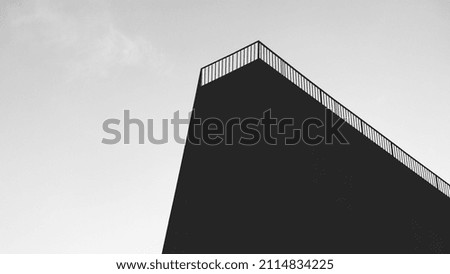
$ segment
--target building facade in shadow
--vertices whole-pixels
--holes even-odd
[[[250,145],[238,144],[242,137],[249,137],[248,132],[239,132],[232,136],[233,144],[220,143],[215,145],[186,142],[164,246],[163,253],[450,253],[450,219],[446,216],[450,209],[449,187],[444,181],[323,91],[259,41],[202,69],[194,103],[195,116],[204,121],[212,117],[225,121],[235,118],[261,117],[269,109],[274,119],[293,118],[298,129],[303,121],[312,118],[324,121],[329,110],[334,122],[345,121],[340,129],[348,144],[334,141],[331,145],[323,141],[314,145],[304,143],[288,144],[280,140],[296,126],[286,127],[284,132],[275,132],[273,137],[279,141],[275,145],[264,141],[262,125],[251,128],[260,133],[260,141]],[[322,127],[312,126],[311,137],[324,135]],[[189,134],[195,133],[195,126],[191,120]]]

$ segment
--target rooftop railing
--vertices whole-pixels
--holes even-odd
[[[261,42],[257,41],[206,66],[201,69],[200,82],[201,87],[256,60],[260,59],[270,66],[323,105],[332,111],[365,136],[426,181],[448,197],[450,197],[450,188],[449,184],[390,140],[336,100],[289,64]]]

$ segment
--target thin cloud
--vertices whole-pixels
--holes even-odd
[[[10,27],[12,28],[13,38],[20,43],[24,43],[36,50],[42,50],[44,54],[50,54],[66,71],[69,81],[87,77],[107,77],[114,68],[121,66],[133,66],[144,65],[154,69],[161,66],[163,62],[163,57],[161,53],[157,52],[148,38],[141,35],[129,35],[118,28],[114,23],[114,19],[106,9],[82,16],[74,16],[47,2],[37,1],[33,5],[16,7],[10,10]]]

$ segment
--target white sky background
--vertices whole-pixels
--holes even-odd
[[[177,109],[184,118],[192,106],[200,67],[259,39],[342,103],[446,180],[450,182],[450,75],[450,1],[410,1],[193,1],[18,1],[0,0],[0,253],[161,253],[183,148],[172,140],[167,145],[123,145],[103,145],[101,139],[109,136],[102,132],[102,122],[109,118],[123,119],[123,109],[129,109],[133,118],[154,119],[170,118]]]

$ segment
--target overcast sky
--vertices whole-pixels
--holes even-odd
[[[334,97],[446,180],[450,180],[450,28],[450,2],[441,0],[407,1],[174,1],[42,1],[0,0],[0,253],[161,253],[183,148],[172,140],[167,145],[135,144],[104,145],[100,142],[104,136],[101,123],[108,118],[123,119],[123,109],[129,109],[133,118],[154,119],[170,118],[177,109],[184,118],[192,106],[200,67],[259,39]]]

